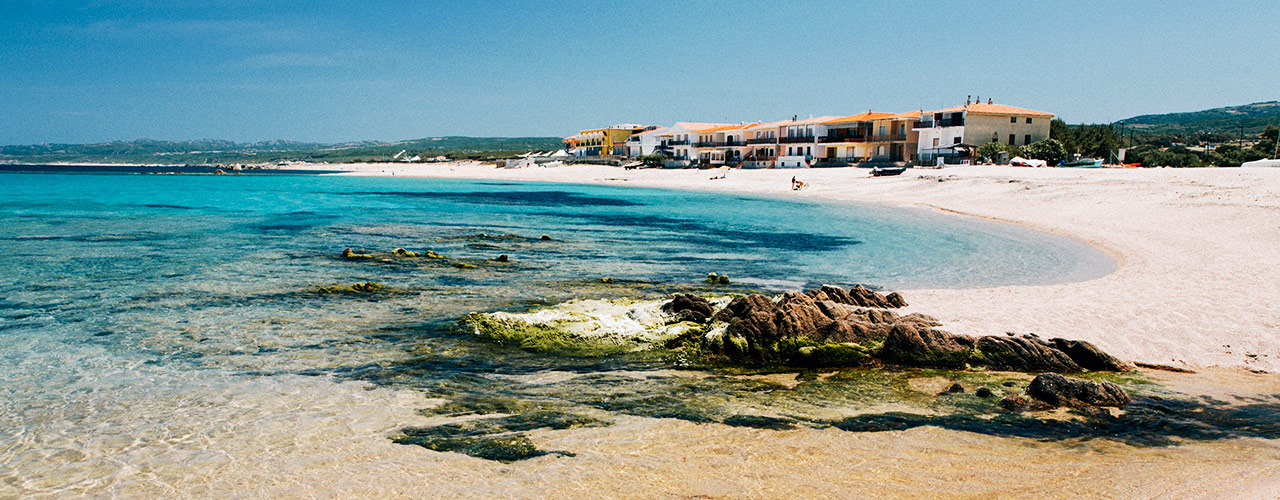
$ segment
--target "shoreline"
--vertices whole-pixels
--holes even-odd
[[[1228,169],[1043,169],[995,166],[912,169],[897,177],[872,177],[858,168],[730,170],[726,179],[709,180],[715,170],[647,169],[630,170],[596,165],[502,169],[476,161],[428,164],[348,164],[323,166],[344,172],[323,175],[421,177],[628,186],[800,198],[826,202],[850,201],[926,208],[954,215],[1012,224],[1076,239],[1104,251],[1117,265],[1111,273],[1095,280],[1042,286],[1007,286],[990,288],[902,290],[914,299],[908,311],[936,315],[950,332],[977,336],[1014,332],[1087,340],[1130,361],[1192,369],[1222,367],[1272,373],[1280,370],[1280,319],[1267,306],[1268,297],[1280,296],[1280,270],[1265,264],[1266,249],[1280,248],[1280,232],[1266,230],[1280,209],[1280,171]],[[793,175],[811,186],[799,192],[787,189]]]

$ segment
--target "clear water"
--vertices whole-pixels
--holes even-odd
[[[1115,266],[1102,252],[1074,240],[1012,226],[901,208],[590,186],[418,179],[303,176],[200,176],[0,174],[0,381],[0,493],[84,491],[162,475],[156,465],[226,460],[232,444],[293,432],[298,421],[337,422],[345,429],[376,413],[386,396],[350,389],[345,381],[358,380],[448,399],[483,397],[516,381],[561,380],[560,372],[595,378],[599,372],[665,370],[673,365],[660,357],[573,360],[550,358],[488,346],[450,328],[454,320],[471,311],[520,308],[578,297],[657,296],[679,287],[697,287],[708,271],[727,274],[740,286],[768,291],[860,283],[891,289],[1045,284],[1099,278]],[[433,260],[352,262],[337,257],[347,247],[381,252],[430,249],[478,268],[461,269]],[[370,280],[393,287],[394,293],[366,296],[318,294],[317,287]],[[563,385],[579,393],[564,400],[582,403],[592,383]],[[508,264],[489,262],[500,253],[511,256]],[[600,284],[600,277],[612,277],[626,286]],[[647,391],[663,382],[642,377]]]

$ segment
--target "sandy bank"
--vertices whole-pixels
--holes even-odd
[[[1007,167],[969,167],[911,170],[899,177],[872,178],[862,169],[733,170],[725,179],[710,179],[715,173],[695,170],[626,170],[615,167],[580,165],[550,168],[500,169],[472,162],[421,165],[377,164],[336,166],[350,171],[341,175],[388,175],[590,183],[790,196],[799,198],[866,201],[930,206],[946,211],[1013,222],[1080,238],[1107,250],[1119,263],[1117,271],[1099,280],[1051,286],[1016,286],[971,290],[913,290],[908,295],[914,309],[938,316],[952,332],[972,334],[997,334],[1008,331],[1086,339],[1123,357],[1144,362],[1179,365],[1246,367],[1253,370],[1280,371],[1280,268],[1275,257],[1280,251],[1280,169],[1038,169]],[[799,192],[789,190],[792,175],[811,185]]]

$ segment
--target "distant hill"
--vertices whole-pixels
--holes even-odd
[[[1142,132],[1169,134],[1185,134],[1209,132],[1238,133],[1243,125],[1245,134],[1255,135],[1262,132],[1269,125],[1280,124],[1280,101],[1271,101],[1238,106],[1224,107],[1192,112],[1143,115],[1122,120],[1126,126]]]
[[[447,136],[392,142],[364,141],[330,144],[278,140],[253,143],[242,143],[213,139],[170,141],[143,139],[94,144],[48,144],[0,146],[0,162],[39,163],[57,162],[175,164],[246,163],[272,162],[286,160],[319,161],[336,163],[364,161],[390,161],[399,151],[405,151],[407,156],[420,155],[425,158],[443,155],[453,158],[472,158],[481,159],[509,156],[533,150],[547,151],[564,147],[559,137],[519,137],[515,138]]]

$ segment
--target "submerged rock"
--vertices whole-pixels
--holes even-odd
[[[357,294],[362,294],[386,291],[386,287],[378,282],[369,281],[362,283],[358,282],[348,286],[343,286],[337,285],[318,288],[317,293],[334,294],[342,293]]]
[[[473,264],[462,262],[453,262],[453,267],[460,269],[474,269],[479,267]]]
[[[409,251],[403,248],[397,248],[392,252],[396,257],[415,258],[421,255],[417,252]]]
[[[1051,405],[1077,407],[1100,406],[1125,407],[1130,401],[1130,397],[1122,388],[1111,382],[1086,380],[1068,377],[1055,373],[1044,373],[1032,380],[1027,390],[1028,395]]]
[[[372,259],[374,255],[368,254],[363,254],[354,252],[351,248],[347,248],[342,251],[341,256],[346,259],[351,260],[361,260]]]
[[[504,263],[509,262],[509,258],[507,254],[502,254],[495,258],[494,261]]]

